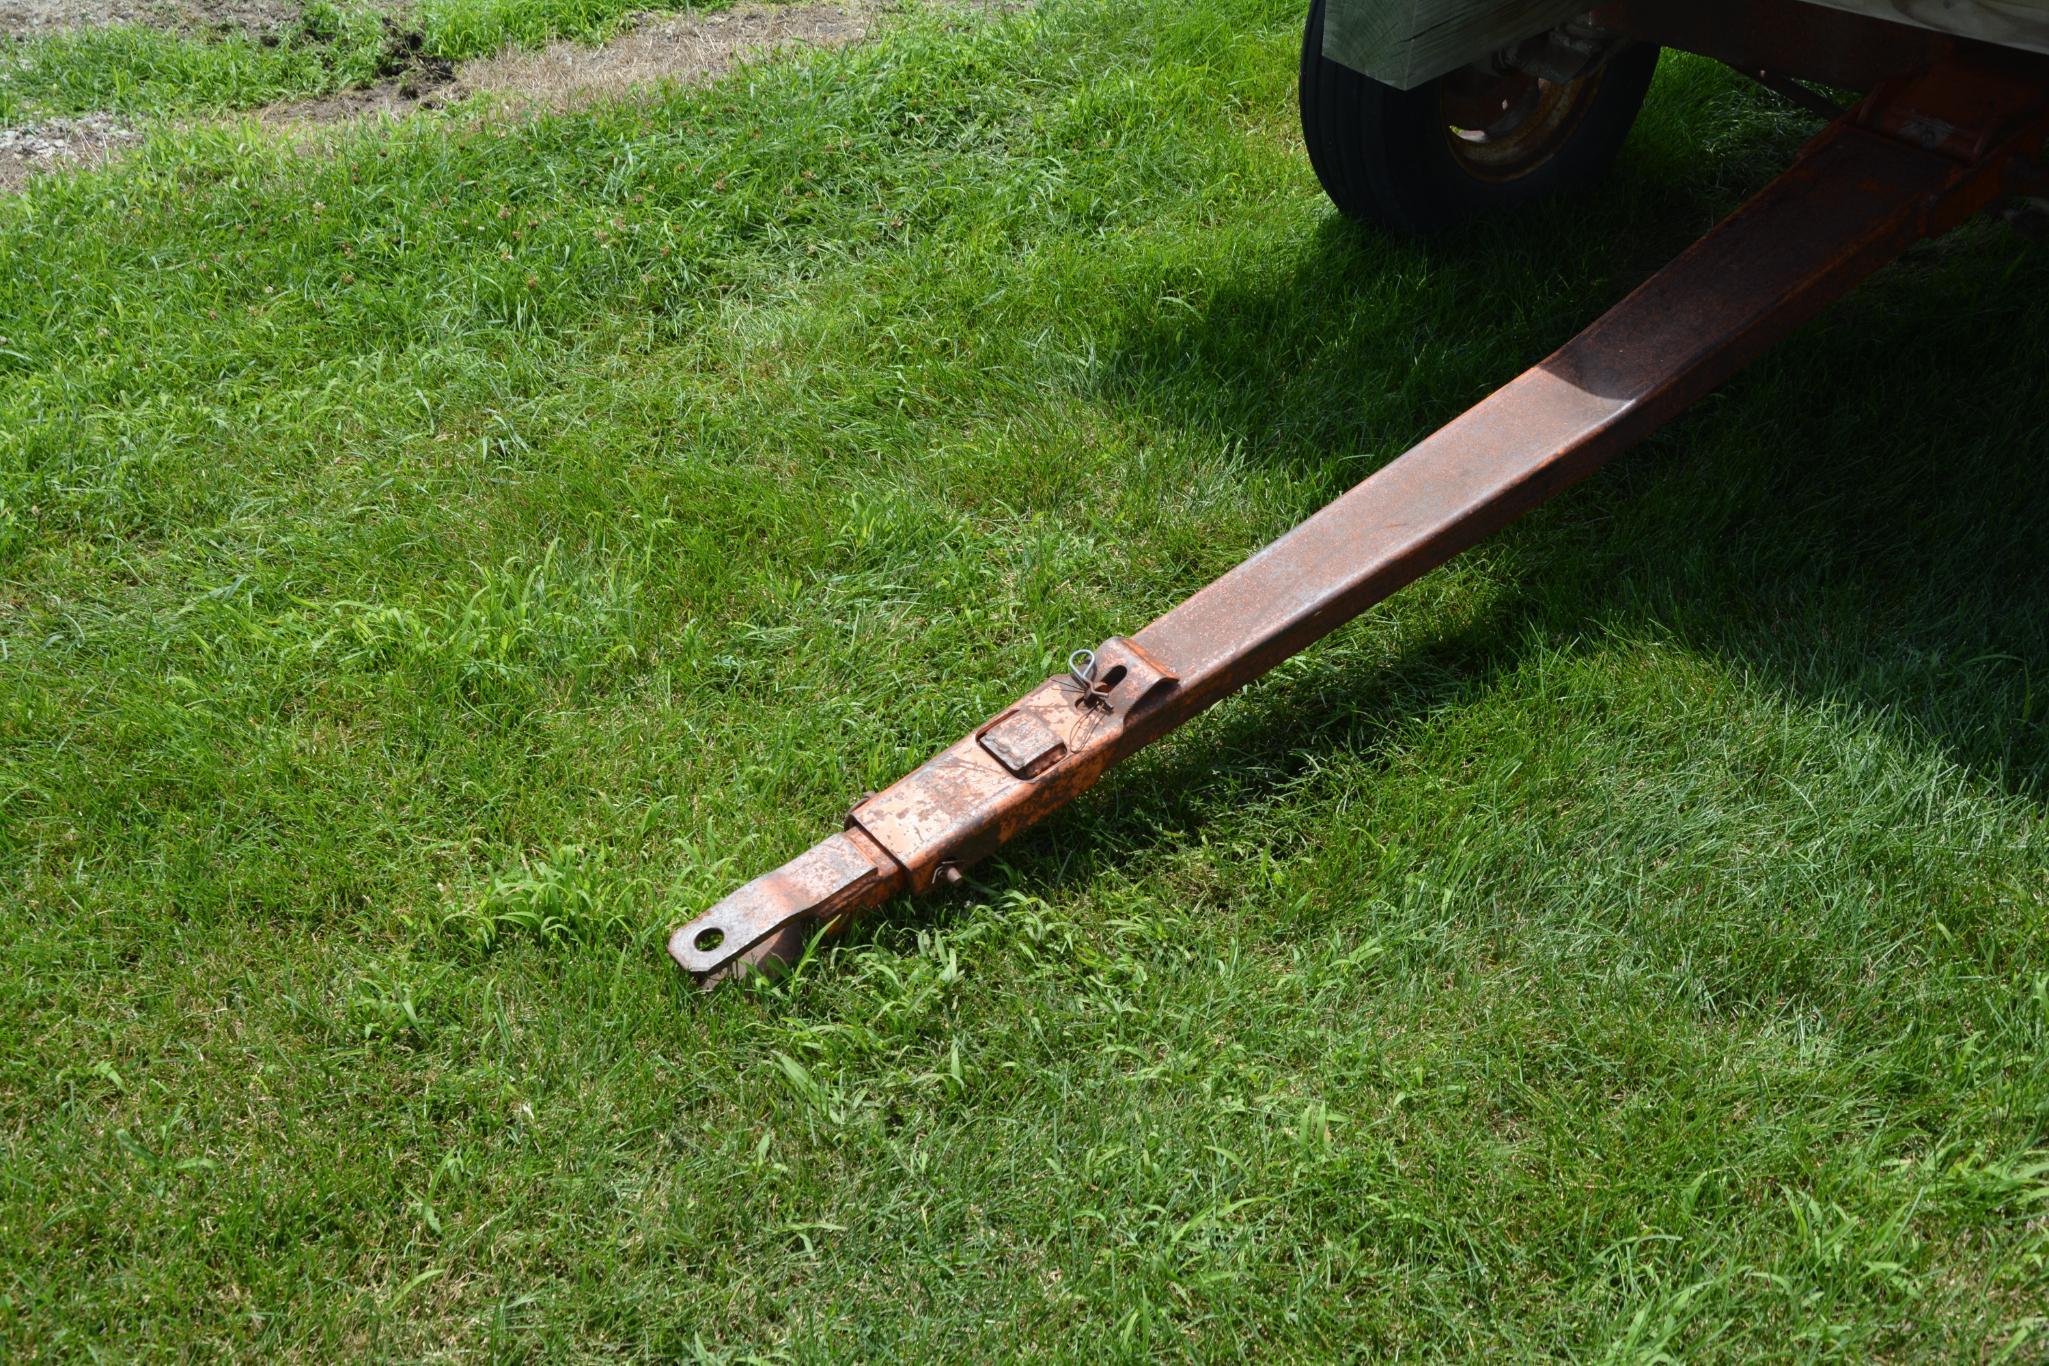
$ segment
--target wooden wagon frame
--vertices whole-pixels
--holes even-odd
[[[1723,42],[1739,45],[1773,27],[1799,40],[1811,56],[1827,64],[1830,46],[1854,30],[1828,24],[1826,17],[1799,13],[1816,9],[1918,29],[1925,32],[2049,54],[2049,0],[1781,0],[1761,5],[1735,0],[1670,0],[1666,3],[1608,6],[1605,15],[1582,0],[1339,0],[1330,6],[1322,43],[1322,55],[1403,91],[1477,61],[1555,27],[1587,16],[1603,26],[1622,26],[1666,46],[1688,47],[1685,38],[1719,29]]]

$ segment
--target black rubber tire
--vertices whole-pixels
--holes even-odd
[[[1548,157],[1513,179],[1478,179],[1451,152],[1434,80],[1410,91],[1399,91],[1323,56],[1324,0],[1313,0],[1305,26],[1298,93],[1303,132],[1312,166],[1332,202],[1347,216],[1400,232],[1421,234],[1475,214],[1502,210],[1545,196],[1582,189],[1599,180],[1616,157],[1642,104],[1660,53],[1655,45],[1635,44],[1611,56],[1585,109]]]

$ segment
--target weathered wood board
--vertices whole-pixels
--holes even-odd
[[[1326,0],[1324,55],[1388,84],[1406,90],[1516,41],[1537,34],[1590,8],[1588,0]]]
[[[2003,45],[2049,52],[2049,0],[1808,0],[1827,7],[1885,18]]]
[[[1591,9],[1593,0],[1326,0],[1324,51],[1327,57],[1405,90]],[[1839,10],[1862,13],[2001,44],[2049,52],[2049,0],[1805,0]]]

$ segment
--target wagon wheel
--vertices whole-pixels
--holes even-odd
[[[1640,43],[1622,48],[1578,75],[1560,81],[1490,63],[1471,65],[1407,91],[1397,90],[1323,56],[1324,0],[1314,0],[1305,29],[1298,89],[1303,128],[1311,163],[1329,197],[1346,215],[1407,233],[1431,230],[1471,214],[1509,207],[1540,196],[1582,188],[1598,179],[1615,157],[1640,107],[1656,63],[1658,48]]]

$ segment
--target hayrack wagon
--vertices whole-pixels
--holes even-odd
[[[1777,179],[1568,343],[1255,555],[1141,629],[1074,652],[1067,672],[1046,680],[889,788],[856,803],[839,832],[735,891],[672,933],[669,954],[703,985],[792,960],[809,940],[896,896],[957,885],[966,868],[1088,789],[1108,769],[1383,598],[1573,484],[1680,412],[1905,248],[1991,210],[2012,210],[2049,193],[2040,158],[2049,124],[2049,0],[1626,0],[1589,9],[1586,0],[1314,0],[1307,18],[1299,87],[1304,140],[1318,178],[1340,211],[1385,229],[1416,233],[1589,183],[1608,169],[1644,98],[1661,47],[1720,60],[1830,120]]]

